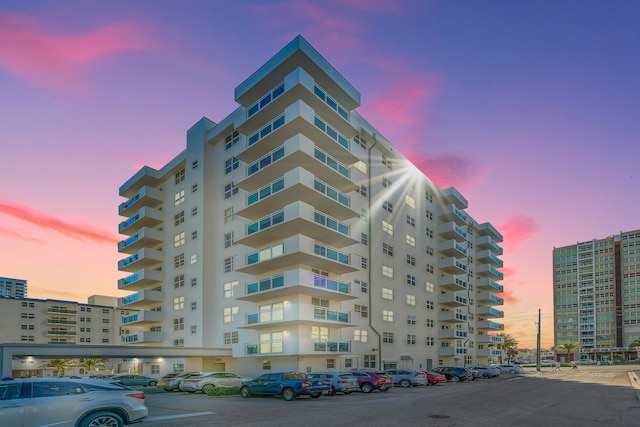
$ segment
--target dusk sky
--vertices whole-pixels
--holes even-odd
[[[186,148],[186,130],[204,116],[216,122],[235,110],[234,88],[300,33],[361,93],[362,105],[357,111],[441,188],[456,187],[470,203],[467,212],[479,222],[490,222],[504,234],[504,329],[524,347],[535,348],[537,311],[542,310],[542,347],[553,345],[552,248],[640,228],[640,1],[630,0],[503,0],[151,1],[40,1],[4,0],[0,6],[0,167],[4,174],[0,189],[0,276],[28,280],[28,297],[86,301],[91,294],[122,296],[116,281],[127,274],[117,271],[119,233],[118,188],[145,164],[158,169]]]

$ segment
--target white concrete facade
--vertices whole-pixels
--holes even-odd
[[[119,289],[133,291],[118,306],[142,311],[122,320],[123,344],[226,349],[232,351],[215,358],[222,368],[245,374],[257,374],[265,370],[340,370],[399,367],[426,369],[432,366],[483,364],[501,357],[501,351],[494,348],[499,339],[502,298],[495,295],[502,292],[501,234],[489,223],[478,223],[465,212],[467,201],[455,188],[439,189],[354,110],[360,105],[360,95],[302,36],[295,39],[234,90],[239,107],[217,124],[204,117],[187,132],[187,148],[159,171],[145,166],[119,189],[124,200],[118,211],[124,218],[118,230],[127,237],[119,243],[120,270],[131,274],[118,282]]]

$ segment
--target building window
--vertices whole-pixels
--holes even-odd
[[[174,267],[177,268],[184,265],[184,253],[177,255],[174,258]]]
[[[232,272],[234,267],[233,262],[233,257],[229,257],[231,258],[225,258],[224,261],[224,272],[227,273]]]
[[[231,233],[226,233],[224,236],[224,247],[227,248],[232,247],[230,246],[234,245],[234,237],[233,232],[229,232]]]
[[[231,207],[224,210],[224,224],[232,222],[235,218],[234,213],[234,209],[235,208]]]
[[[225,150],[228,150],[234,146],[239,140],[239,132],[235,130],[232,134],[228,135],[225,139]]]
[[[426,248],[426,254],[432,256],[433,256],[434,250],[433,248],[427,245]]]
[[[412,208],[415,208],[415,200],[412,196],[408,195],[405,196],[405,201],[408,206]]]
[[[366,257],[362,257],[361,260],[361,268],[365,270],[368,268],[368,259]]]
[[[197,192],[198,188],[198,183],[194,183],[193,185],[192,183],[192,187],[191,189],[192,193],[193,193]]]
[[[198,161],[197,159],[193,161],[192,160],[191,168],[192,166],[192,170],[198,168]]]
[[[184,347],[184,339],[175,339],[177,340],[173,340],[173,346],[176,347]]]
[[[354,282],[355,285],[360,288],[361,293],[367,293],[368,291],[368,286],[367,282],[364,282],[357,279],[355,279]]]
[[[184,369],[185,367],[183,363],[179,363],[177,364],[173,364],[173,373],[179,374],[184,372]]]
[[[426,209],[425,215],[427,219],[432,220],[433,220],[433,213],[431,211],[427,210]]]
[[[416,299],[415,295],[407,295],[406,298],[406,303],[409,305],[415,306],[416,304]]]
[[[433,310],[434,308],[434,302],[432,301],[426,301],[426,304],[425,305],[427,309]]]
[[[360,161],[358,161],[353,165],[355,169],[356,169],[365,174],[367,173],[367,166],[364,162]]]
[[[394,334],[391,332],[383,332],[382,337],[382,342],[386,344],[393,344],[394,340]]]
[[[344,359],[344,367],[347,368],[351,369],[353,366],[353,359],[351,358],[348,358]]]
[[[356,305],[358,304],[354,305],[354,310],[356,313],[360,313],[361,317],[363,318],[367,318],[368,316],[368,306],[360,305]]]
[[[154,375],[159,375],[160,373],[160,365],[152,364],[151,367],[151,374]]]
[[[181,182],[185,180],[185,169],[181,169],[180,171],[175,174],[175,185],[177,185]]]
[[[184,245],[186,241],[185,232],[181,232],[174,235],[174,247],[178,247]]]
[[[197,334],[197,325],[191,325],[190,328],[190,333],[193,335]]]
[[[271,361],[269,360],[263,360],[262,365],[262,369],[265,370],[271,370]]]
[[[391,186],[392,182],[388,179],[385,177],[383,177],[382,180],[382,186],[385,188],[387,188]]]
[[[392,167],[391,159],[390,161],[386,156],[382,156],[382,164],[388,168],[391,169]]]
[[[361,233],[361,243],[364,245],[368,245],[368,235],[365,233]]]
[[[382,275],[389,278],[393,278],[394,276],[394,269],[391,267],[383,265],[382,268]]]
[[[426,345],[429,346],[433,346],[434,344],[434,338],[432,337],[427,337],[426,340]]]
[[[327,359],[327,361],[326,365],[327,369],[334,369],[335,367],[335,359]]]
[[[184,275],[181,275],[174,277],[174,289],[176,289],[184,287]]]
[[[393,204],[388,201],[384,201],[382,206],[384,210],[385,210],[390,213],[393,213]]]
[[[184,223],[184,210],[174,215],[174,225],[177,226],[183,223]]]
[[[238,189],[233,182],[226,184],[224,188],[225,199],[227,199],[238,193]]]
[[[198,232],[199,231],[195,230],[191,232],[191,238],[192,240],[196,240],[198,236]]]
[[[224,335],[224,344],[228,345],[231,344],[235,344],[239,342],[238,332],[236,331],[234,332],[225,332]]]
[[[233,298],[234,296],[234,291],[235,287],[240,282],[236,281],[231,281],[233,282],[228,282],[223,284],[223,294],[224,298]]]
[[[173,309],[174,311],[184,309],[184,296],[173,297]]]
[[[406,216],[406,221],[409,226],[414,227],[415,227],[415,218],[409,215]]]
[[[382,290],[382,298],[388,300],[393,300],[393,291],[392,289],[383,287]]]
[[[406,234],[406,243],[411,246],[414,247],[416,246],[416,241],[415,237],[412,236],[408,234]]]
[[[227,307],[223,308],[223,322],[226,323],[231,323],[235,320],[235,316],[238,314],[239,308],[238,306],[234,306],[232,307]]]
[[[432,229],[428,228],[426,228],[426,236],[430,238],[434,238],[433,237],[434,234]]]
[[[382,246],[382,250],[383,254],[390,255],[388,256],[393,256],[393,246],[390,245],[386,243],[383,243]]]
[[[426,322],[426,327],[431,328],[435,327],[434,326],[434,320],[432,319],[427,319]]]
[[[174,194],[174,205],[177,206],[185,202],[185,193],[184,189],[181,190]]]
[[[426,282],[425,286],[425,290],[428,292],[434,292],[435,286],[436,285],[432,282]]]
[[[426,272],[433,274],[434,272],[434,266],[430,264],[427,264],[426,267]]]
[[[375,369],[377,365],[376,359],[376,355],[374,354],[364,354],[363,357],[363,366],[364,368],[368,368]]]
[[[416,279],[414,275],[408,274],[407,273],[406,279],[406,283],[410,285],[415,286],[416,284]]]
[[[197,286],[197,278],[192,278],[191,281],[191,286],[193,287]]]
[[[192,216],[196,216],[198,213],[198,207],[196,206],[191,209],[191,214]]]
[[[226,160],[225,163],[225,174],[228,174],[239,167],[239,161],[237,158],[233,157],[231,158]]]
[[[407,337],[407,344],[410,345],[415,345],[416,343],[416,335],[410,334],[408,334]]]
[[[416,316],[414,315],[407,315],[407,324],[410,325],[415,325],[416,323]]]
[[[394,314],[392,310],[382,310],[382,320],[388,322],[393,322],[393,320]]]
[[[382,223],[382,230],[388,234],[391,235],[393,235],[393,225],[383,220]]]
[[[366,209],[361,209],[360,214],[360,219],[365,220],[367,220],[368,216],[368,213]]]
[[[354,341],[358,342],[362,342],[364,343],[368,342],[368,331],[364,330],[354,330]]]
[[[363,196],[363,197],[367,197],[367,187],[363,185],[361,185],[357,190],[356,188],[356,192]]]
[[[312,326],[311,329],[311,338],[317,340],[327,341],[329,338],[329,332],[328,327],[324,327]]]
[[[407,254],[406,258],[406,262],[408,265],[415,266],[416,264],[416,259],[414,256]]]
[[[192,264],[192,265],[197,263],[197,254],[192,254],[190,257],[190,264]]]
[[[184,318],[180,317],[182,318],[177,318],[173,320],[173,330],[176,331],[184,330]]]
[[[195,301],[190,303],[191,310],[193,311],[197,310],[197,301]]]

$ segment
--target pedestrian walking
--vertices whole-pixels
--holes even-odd
[[[554,371],[560,371],[560,362],[555,362],[555,367]]]
[[[578,370],[578,367],[576,362],[574,361],[572,361],[571,364],[573,370],[576,371]]]

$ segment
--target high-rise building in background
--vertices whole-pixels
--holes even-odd
[[[120,195],[125,198],[118,211],[125,218],[118,231],[127,237],[118,244],[125,257],[119,261],[119,270],[130,274],[118,282],[118,289],[134,292],[119,300],[119,307],[142,310],[123,319],[121,334],[124,344],[203,348],[203,368],[255,372],[266,370],[347,370],[355,368],[428,368],[432,366],[484,364],[498,361],[503,353],[494,346],[502,342],[501,299],[502,235],[489,223],[478,223],[465,212],[467,201],[455,188],[439,189],[357,112],[361,96],[303,37],[297,37],[235,89],[236,110],[216,123],[204,117],[187,132],[187,148],[158,171],[146,166],[120,187]]]
[[[629,349],[629,344],[640,338],[640,229],[613,235],[606,238],[580,242],[572,245],[554,248],[553,253],[554,317],[554,342],[556,346],[566,342],[579,342],[582,357],[597,360],[608,360],[615,355],[625,359],[637,357],[635,348]]]
[[[12,278],[0,277],[0,297],[10,297],[23,298],[27,297],[27,280],[17,279]]]

